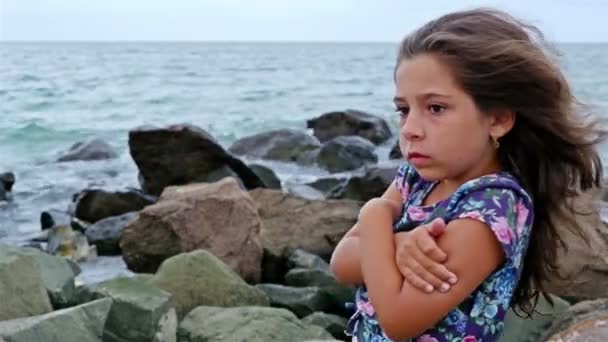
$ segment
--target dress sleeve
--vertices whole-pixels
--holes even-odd
[[[473,219],[486,224],[492,231],[501,245],[507,260],[516,259],[516,267],[518,267],[528,244],[529,237],[533,222],[533,207],[529,196],[521,189],[511,186],[504,186],[499,183],[489,185],[485,184],[474,185],[460,196],[450,213],[451,219]]]

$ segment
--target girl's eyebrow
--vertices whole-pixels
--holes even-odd
[[[450,98],[451,96],[446,94],[442,94],[434,92],[427,92],[429,93],[424,93],[416,95],[416,98],[423,100],[433,97],[437,97]],[[406,100],[404,97],[396,96],[393,99],[394,102],[406,102]]]

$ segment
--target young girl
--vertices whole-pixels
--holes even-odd
[[[347,332],[353,335],[353,341],[496,341],[502,332],[505,314],[510,307],[518,307],[529,315],[549,273],[556,271],[555,256],[557,247],[562,241],[556,228],[557,219],[571,219],[574,212],[567,199],[601,183],[602,165],[595,148],[603,135],[596,123],[582,124],[581,111],[562,73],[546,53],[540,31],[498,11],[481,9],[449,14],[428,23],[405,38],[400,47],[394,76],[396,87],[395,105],[400,116],[400,147],[409,164],[400,168],[395,180],[382,197],[368,202],[361,210],[357,224],[348,232],[335,249],[331,262],[332,271],[340,282],[360,285],[356,297],[357,310],[349,322]],[[424,291],[409,283],[426,271],[423,264],[405,279],[395,260],[395,242],[401,231],[414,232],[439,219],[446,223],[445,231],[437,239],[437,245],[448,258],[443,264],[449,277],[437,291]],[[419,247],[411,243],[404,247],[420,260],[425,259]]]

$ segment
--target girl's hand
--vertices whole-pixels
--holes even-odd
[[[413,230],[408,232],[400,232],[395,235],[396,259],[396,263],[402,275],[410,284],[423,291],[430,293],[437,289],[441,292],[445,292],[449,291],[451,285],[455,284],[457,280],[456,276],[447,269],[443,264],[447,259],[447,255],[437,245],[435,239],[443,233],[446,225],[442,219],[438,218],[427,224],[420,226]]]

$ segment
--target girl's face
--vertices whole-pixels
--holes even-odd
[[[495,148],[492,143],[491,135],[499,137],[505,134],[513,123],[506,120],[498,120],[496,115],[487,115],[479,111],[471,96],[464,91],[452,76],[451,70],[436,57],[431,55],[419,55],[412,58],[403,60],[396,70],[396,95],[394,101],[400,115],[400,148],[405,157],[425,180],[438,180],[455,181],[461,184],[465,181],[500,170]]]

